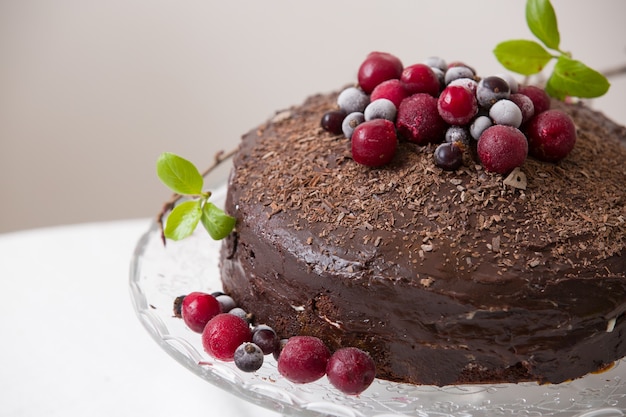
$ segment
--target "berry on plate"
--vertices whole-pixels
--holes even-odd
[[[294,336],[289,338],[282,350],[278,358],[278,370],[281,375],[290,381],[296,383],[307,383],[315,381],[321,378],[325,375],[328,361],[331,355],[329,350],[323,342],[318,338],[311,336]]]

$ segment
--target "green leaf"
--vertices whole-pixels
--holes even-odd
[[[552,73],[546,85],[546,92],[552,96],[557,98],[562,99],[568,96],[583,98],[593,98],[598,97],[606,93],[610,86],[609,81],[600,73],[588,67],[581,62],[563,55],[558,58]]]
[[[227,215],[224,211],[213,204],[214,203],[207,202],[203,208],[201,220],[205,228],[214,240],[219,240],[225,238],[234,228],[236,220],[234,217]]]
[[[543,46],[534,41],[528,40],[509,40],[498,44],[493,51],[499,62],[506,68],[512,71],[525,75],[531,75],[540,72],[553,57],[549,52],[545,50]]]
[[[526,4],[526,18],[527,24],[532,33],[548,47],[555,50],[559,50],[560,38],[556,15],[552,5],[549,0],[528,0]]]
[[[167,218],[164,232],[164,236],[175,241],[183,239],[192,234],[201,218],[202,215],[201,200],[194,200],[181,203],[174,208]]]
[[[202,193],[203,179],[197,168],[189,161],[181,157],[167,152],[160,155],[157,161],[157,174],[163,183],[176,193],[184,195],[198,195]]]

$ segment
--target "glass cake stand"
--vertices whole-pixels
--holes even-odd
[[[345,396],[332,387],[325,377],[311,384],[294,384],[279,375],[272,355],[268,355],[262,368],[254,373],[243,373],[232,364],[214,360],[203,351],[200,335],[187,329],[181,319],[173,317],[172,309],[174,297],[194,291],[213,292],[221,289],[218,266],[220,242],[213,241],[201,228],[189,238],[178,242],[168,241],[166,247],[162,244],[158,227],[155,222],[139,240],[132,260],[129,283],[132,302],[139,320],[158,345],[178,362],[205,380],[246,400],[290,416],[388,417],[393,416],[441,417],[464,416],[567,416],[604,417],[623,416],[626,409],[626,365],[623,360],[606,372],[590,375],[569,383],[540,386],[534,383],[485,385],[471,385],[440,387],[410,385],[377,380],[360,396]],[[223,204],[226,191],[225,180],[227,173],[211,173],[214,194],[210,200],[217,204]]]

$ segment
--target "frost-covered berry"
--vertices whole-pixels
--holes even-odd
[[[375,87],[370,96],[370,101],[373,102],[378,99],[383,98],[387,99],[394,103],[397,108],[404,99],[410,95],[407,91],[403,83],[398,79],[392,79],[383,82]]]
[[[376,375],[376,366],[370,355],[364,351],[354,347],[348,347],[340,349],[333,353],[328,362],[326,369],[327,378],[332,385],[340,391],[349,395],[357,395],[361,393],[371,385]]]
[[[395,121],[397,111],[396,107],[393,102],[385,98],[381,98],[373,101],[367,106],[364,112],[364,117],[365,121],[376,119],[384,119],[392,121]]]
[[[489,115],[495,124],[507,125],[519,128],[522,123],[523,117],[521,110],[513,101],[506,99],[501,99],[492,105],[489,111]]]
[[[510,95],[509,99],[517,105],[520,109],[522,113],[522,125],[529,121],[534,115],[534,105],[531,99],[527,96],[519,93],[515,93]]]
[[[243,309],[239,307],[236,307],[228,311],[228,314],[231,314],[236,316],[244,320],[248,321],[248,313]]]
[[[445,73],[445,77],[444,79],[446,85],[455,80],[461,78],[474,78],[475,72],[469,67],[461,65],[449,67]]]
[[[269,354],[274,352],[277,348],[278,342],[279,344],[279,339],[275,331],[270,327],[266,325],[258,325],[253,329],[252,334],[252,342],[256,344],[262,350],[264,354]]]
[[[488,128],[492,126],[493,124],[492,120],[486,116],[482,115],[475,118],[471,124],[469,129],[471,137],[478,140],[483,132]]]
[[[332,110],[325,113],[322,117],[320,124],[323,129],[331,133],[335,134],[339,134],[343,133],[342,128],[342,123],[347,114],[342,110]]]
[[[234,352],[241,344],[251,341],[251,334],[249,324],[244,320],[234,315],[226,313],[221,313],[212,318],[206,325],[202,333],[202,344],[205,351],[214,358],[225,361],[232,361],[234,357]]]
[[[223,294],[216,297],[216,299],[220,306],[221,312],[226,313],[236,307],[236,303],[233,298],[225,294]]]
[[[351,139],[352,157],[356,163],[372,167],[376,167],[384,165],[391,161],[395,154],[397,146],[397,138],[394,123],[385,119],[375,119],[359,124],[355,129]]]
[[[519,83],[515,77],[512,74],[508,73],[500,73],[494,75],[505,80],[508,84],[510,89],[510,93],[513,94],[517,93],[519,89]]]
[[[254,372],[262,367],[264,360],[264,356],[260,347],[253,343],[245,342],[235,350],[233,359],[236,367],[245,372]]]
[[[453,125],[464,125],[470,122],[474,117],[478,110],[478,105],[475,97],[470,90],[463,86],[458,85],[454,86],[447,86],[440,94],[437,104],[438,111],[442,119],[446,122]]]
[[[405,87],[409,94],[424,93],[434,96],[438,95],[441,88],[439,79],[432,69],[427,64],[415,64],[405,68],[402,72],[400,80],[404,83]]]
[[[396,119],[396,126],[398,131],[398,135],[404,139],[422,145],[429,143],[437,143],[442,141],[448,126],[438,113],[437,106],[437,98],[422,93],[413,95],[405,99],[400,105]]]
[[[370,94],[376,86],[385,81],[391,79],[399,79],[403,69],[403,63],[395,56],[385,52],[379,52],[375,51],[368,54],[366,58],[359,67],[358,74],[358,83],[365,93]]]
[[[447,63],[443,58],[435,56],[432,56],[425,59],[423,63],[432,68],[436,68],[444,72],[448,69],[448,67]]]
[[[193,331],[201,334],[205,326],[209,321],[211,319],[221,312],[220,305],[216,298],[209,294],[200,292],[192,292],[183,298],[181,308],[181,315],[186,325]]]
[[[278,359],[278,372],[289,381],[296,383],[307,383],[315,381],[321,378],[325,375],[328,361],[331,355],[329,350],[319,338],[311,336],[292,336],[287,342],[283,348]]]
[[[532,118],[528,124],[526,131],[529,143],[529,151],[531,155],[541,160],[551,162],[556,162],[566,157],[573,149],[577,138],[575,125],[570,116],[559,110],[551,109],[543,112]]]
[[[451,126],[446,130],[445,137],[445,142],[451,143],[454,142],[459,142],[468,145],[470,142],[470,134],[467,128],[462,126]]]
[[[520,86],[518,93],[525,95],[530,98],[533,103],[534,107],[534,114],[537,115],[551,108],[551,103],[549,95],[543,89],[536,86],[530,85]]]
[[[360,112],[354,112],[347,115],[344,119],[342,123],[342,130],[344,135],[347,139],[351,139],[354,131],[357,126],[365,121],[364,113]]]
[[[337,100],[337,104],[341,110],[343,110],[347,114],[354,112],[363,112],[367,105],[369,104],[370,100],[369,96],[363,91],[361,89],[354,87],[348,87],[339,93]]]
[[[437,146],[434,153],[434,160],[436,165],[444,170],[453,171],[457,169],[462,165],[463,159],[463,145],[459,142],[446,142]]]
[[[513,127],[504,125],[495,125],[485,130],[479,138],[477,146],[477,154],[485,170],[501,174],[507,174],[517,167],[520,167],[526,159],[528,152],[528,142],[525,135],[519,130]]]
[[[480,106],[485,108],[489,108],[501,99],[508,99],[510,95],[510,87],[506,80],[496,76],[490,76],[482,79],[478,82],[476,93],[476,97]]]
[[[459,78],[452,81],[447,85],[449,86],[460,85],[465,87],[469,89],[472,93],[472,94],[476,94],[477,87],[478,83],[473,79],[469,78]]]

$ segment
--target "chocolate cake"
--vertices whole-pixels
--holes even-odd
[[[350,140],[320,129],[320,115],[335,106],[337,94],[311,96],[303,105],[278,113],[273,119],[243,136],[229,180],[226,211],[237,218],[236,229],[226,240],[221,250],[221,271],[224,290],[260,322],[270,324],[280,336],[313,335],[323,339],[331,350],[344,346],[360,347],[375,359],[378,378],[409,383],[437,385],[529,381],[561,383],[607,367],[626,354],[626,152],[626,129],[583,105],[554,102],[552,106],[568,113],[575,121],[578,137],[573,152],[557,164],[528,158],[521,168],[526,180],[488,172],[469,155],[460,169],[448,173],[433,164],[433,144],[423,146],[400,140],[394,160],[380,169],[361,166],[351,159]]]

